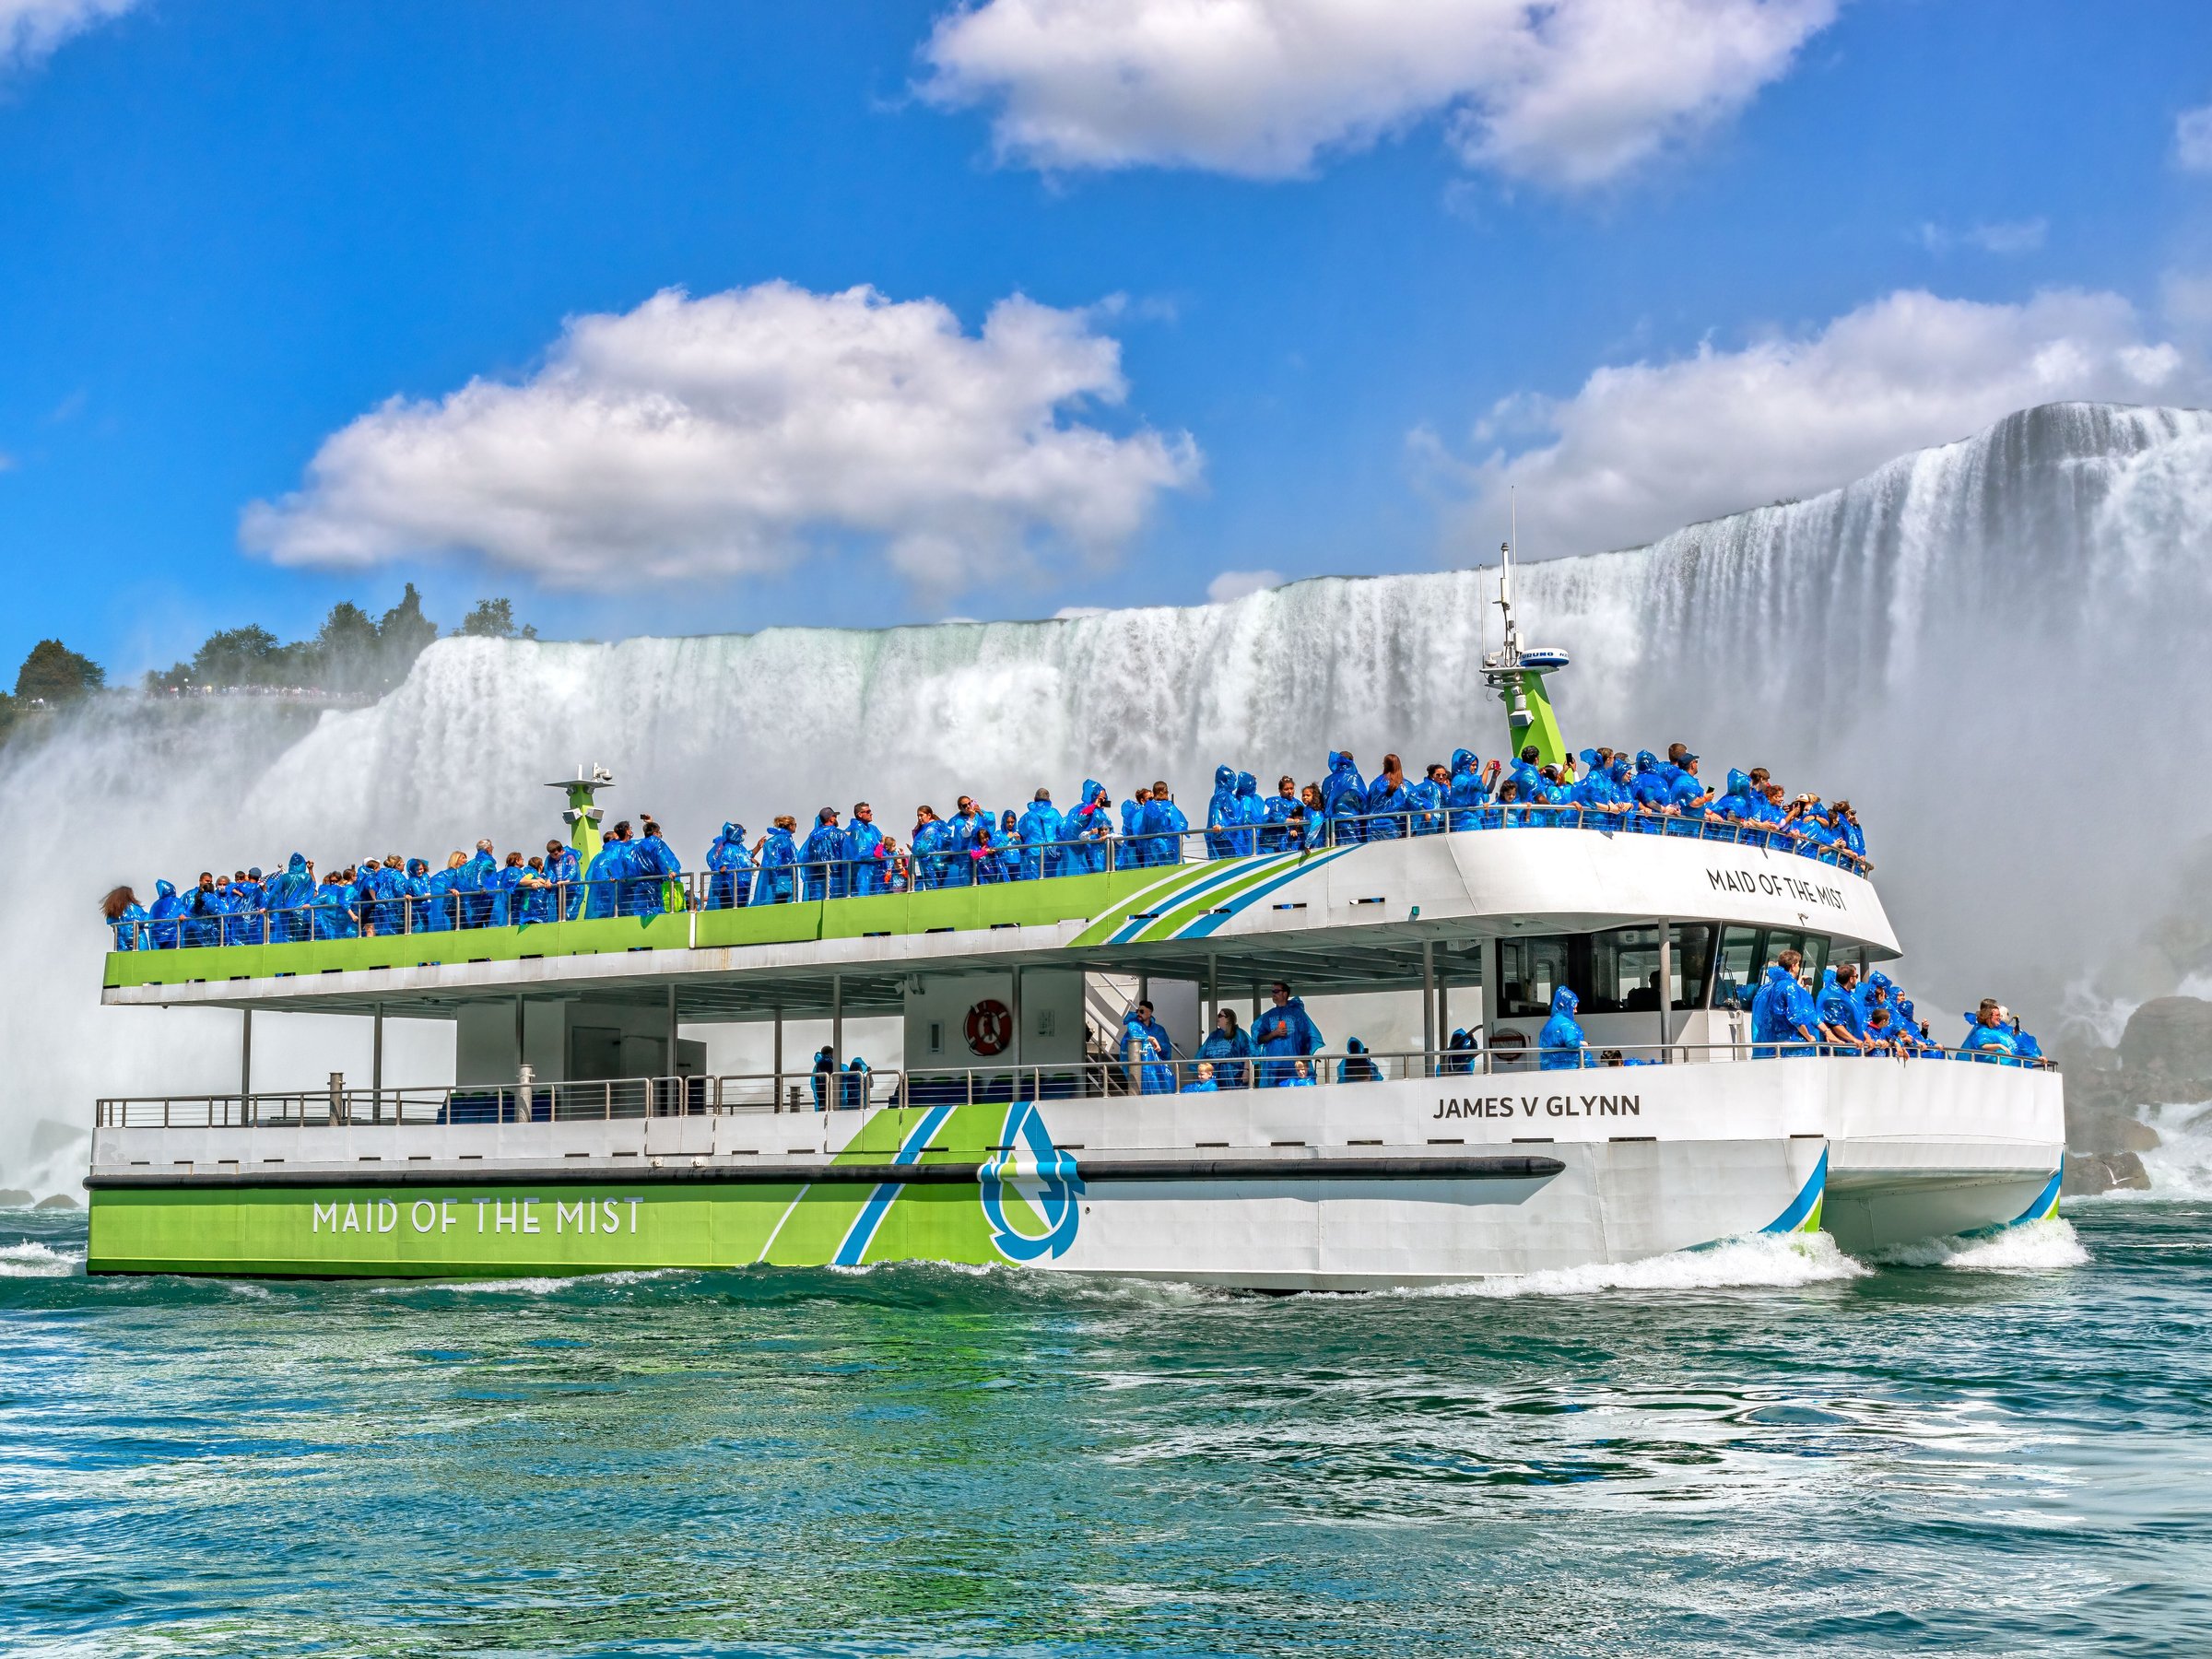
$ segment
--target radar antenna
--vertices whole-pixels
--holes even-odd
[[[1484,656],[1484,680],[1500,695],[1508,717],[1512,753],[1516,756],[1533,745],[1542,764],[1560,764],[1567,759],[1567,750],[1554,713],[1544,677],[1570,664],[1565,650],[1522,646],[1513,606],[1512,563],[1517,542],[1517,496],[1509,491],[1509,539],[1501,545],[1498,605],[1504,619],[1501,648]]]

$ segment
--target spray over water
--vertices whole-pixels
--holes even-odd
[[[1065,620],[575,643],[442,641],[374,708],[324,714],[304,733],[250,703],[180,712],[112,701],[5,761],[5,786],[47,857],[11,860],[1,881],[27,947],[7,956],[0,1013],[11,1062],[0,1083],[0,1181],[73,1181],[82,1149],[63,1144],[98,1093],[235,1087],[236,1017],[100,1009],[97,896],[113,882],[279,862],[297,846],[325,861],[395,852],[438,858],[488,833],[504,851],[559,830],[550,781],[596,760],[617,772],[611,817],[657,816],[693,865],[720,823],[867,800],[902,841],[913,806],[968,792],[995,808],[1022,802],[1041,782],[1065,803],[1086,775],[1109,780],[1117,795],[1159,776],[1200,804],[1217,762],[1317,779],[1329,747],[1350,747],[1371,771],[1386,749],[1420,764],[1463,746],[1497,755],[1504,731],[1479,677],[1489,573],[1470,571],[1365,579],[1313,579],[1218,606],[1132,609]],[[2057,1018],[2063,987],[2139,935],[2144,897],[2201,831],[2212,782],[2190,745],[2212,677],[2198,641],[2212,606],[2212,414],[2062,404],[2015,414],[1972,439],[1903,457],[1837,492],[1688,527],[1645,548],[1528,564],[1518,579],[1523,615],[1576,664],[1554,687],[1570,743],[1697,747],[1712,780],[1740,764],[1858,806],[1923,1012],[1949,1041],[1957,1010],[1993,992],[2035,1018]],[[303,1081],[366,1059],[366,1036],[340,1032],[268,1041],[256,1030],[256,1076]],[[422,1081],[441,1051],[396,1027],[387,1076]],[[2136,960],[2125,996],[2170,991],[2188,967]]]

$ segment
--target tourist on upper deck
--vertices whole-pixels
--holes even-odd
[[[1449,827],[1445,807],[1450,787],[1450,774],[1442,763],[1431,763],[1427,767],[1423,777],[1408,789],[1409,803],[1414,807],[1413,829],[1417,835],[1441,833]]]
[[[1818,1038],[1818,1015],[1811,997],[1798,977],[1803,962],[1802,953],[1793,948],[1783,950],[1771,966],[1752,1002],[1753,1055],[1754,1059],[1812,1054]]]
[[[574,848],[557,839],[549,839],[545,849],[545,875],[557,889],[555,903],[559,920],[572,920],[580,913],[582,901],[580,861]],[[410,878],[416,874],[412,861],[409,865]]]
[[[1064,870],[1069,875],[1102,873],[1108,869],[1112,854],[1112,834],[1116,818],[1109,791],[1094,779],[1086,779],[1082,790],[1082,802],[1064,820]]]
[[[1865,856],[1865,839],[1855,810],[1848,800],[1839,800],[1833,806],[1831,815],[1840,845],[1855,858],[1863,860]]]
[[[1301,999],[1292,995],[1287,983],[1277,981],[1271,988],[1271,1006],[1256,1020],[1251,1035],[1253,1047],[1264,1058],[1256,1067],[1259,1087],[1278,1085],[1289,1073],[1288,1061],[1297,1056],[1311,1055],[1324,1047],[1324,1037],[1307,1012]]]
[[[755,902],[785,903],[794,901],[796,896],[796,868],[798,862],[795,817],[779,814],[754,851],[758,874],[755,886]]]
[[[1213,793],[1209,798],[1206,825],[1205,843],[1209,858],[1225,858],[1234,855],[1236,849],[1235,831],[1241,822],[1241,812],[1236,800],[1237,774],[1236,770],[1225,764],[1217,767]]]
[[[133,889],[125,885],[111,889],[101,902],[102,914],[112,930],[115,941],[113,948],[119,951],[137,950],[151,947],[147,929],[147,912],[139,903]]]
[[[846,837],[838,825],[839,815],[834,807],[824,806],[818,810],[816,825],[798,850],[804,896],[808,901],[846,896]]]
[[[2006,1010],[1992,997],[1981,1000],[1977,1012],[1964,1016],[1970,1029],[1959,1046],[1959,1058],[1987,1063],[2009,1064],[2018,1058],[2018,1049],[2008,1023]]]
[[[585,872],[586,898],[583,912],[586,919],[601,920],[614,918],[622,912],[628,885],[634,873],[629,855],[630,825],[623,819],[608,830]]]
[[[1253,772],[1239,772],[1237,789],[1237,804],[1241,827],[1236,835],[1236,844],[1239,856],[1247,856],[1256,853],[1261,847],[1267,818],[1266,806],[1259,793],[1257,778]]]
[[[2043,1057],[2039,1041],[2023,1028],[2018,1017],[2010,1015],[2006,1010],[2017,1053],[2024,1061],[2041,1061]]]
[[[1144,865],[1171,867],[1182,862],[1185,835],[1189,829],[1188,820],[1173,798],[1164,780],[1155,780],[1141,826],[1144,835],[1140,862]]]
[[[1395,840],[1410,835],[1412,798],[1399,755],[1393,753],[1384,756],[1382,771],[1370,782],[1365,804],[1367,817],[1363,829],[1366,841]]]
[[[1480,759],[1471,749],[1459,748],[1453,755],[1446,800],[1450,808],[1449,826],[1452,830],[1466,830],[1480,828],[1480,810],[1488,802],[1500,768],[1497,762],[1491,761],[1487,782]]]
[[[1279,777],[1276,793],[1264,802],[1265,817],[1260,835],[1260,851],[1266,853],[1295,849],[1295,844],[1287,841],[1287,826],[1299,804],[1298,789],[1294,779],[1287,774]]]
[[[1152,1003],[1140,1000],[1124,1018],[1123,1057],[1139,1082],[1140,1092],[1147,1094],[1175,1092],[1172,1041],[1165,1028],[1158,1022]]]
[[[1057,877],[1064,873],[1065,850],[1061,844],[1065,832],[1063,817],[1053,804],[1049,789],[1041,786],[1018,821],[1018,829],[1023,847],[1019,870],[1024,880]]]
[[[1588,1065],[1586,1036],[1573,1017],[1579,1006],[1579,996],[1570,988],[1564,985],[1555,987],[1550,1005],[1550,1015],[1538,1035],[1540,1070],[1580,1069]]]
[[[747,846],[745,827],[734,820],[724,822],[706,855],[705,866],[710,874],[707,888],[707,909],[723,909],[747,906],[751,897],[752,860]]]
[[[925,804],[916,808],[917,820],[909,842],[913,890],[934,889],[945,886],[944,852],[949,835],[947,827],[936,816],[932,806]]]
[[[883,840],[882,830],[874,822],[871,803],[861,801],[853,805],[851,822],[844,833],[844,853],[849,868],[847,890],[855,895],[876,894],[884,890],[881,853]]]
[[[1247,1061],[1254,1054],[1254,1049],[1249,1034],[1240,1029],[1234,1009],[1221,1006],[1217,1012],[1214,1029],[1199,1046],[1198,1055],[1213,1064],[1218,1086],[1226,1090],[1247,1087]]]
[[[1115,868],[1134,867],[1142,862],[1136,850],[1136,840],[1141,832],[1144,809],[1150,801],[1149,786],[1140,784],[1131,796],[1120,804],[1120,843],[1116,850]]]

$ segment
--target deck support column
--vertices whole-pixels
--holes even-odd
[[[1482,1075],[1490,1076],[1492,1069],[1491,1056],[1498,1032],[1501,995],[1499,941],[1493,936],[1483,940],[1480,946],[1479,967],[1482,1017]]]
[[[1206,988],[1207,1006],[1205,1035],[1211,1035],[1219,1012],[1218,969],[1218,954],[1209,953],[1207,958],[1206,984]]]
[[[1672,977],[1671,919],[1662,917],[1659,921],[1658,970],[1658,1014],[1660,1048],[1659,1062],[1665,1065],[1669,1058],[1667,1051],[1672,1040],[1671,1022],[1671,982]]]
[[[838,1068],[842,1069],[845,1059],[842,1042],[842,1026],[841,973],[833,973],[831,987],[831,1051]]]
[[[252,1095],[252,1053],[253,1010],[248,1007],[241,1011],[241,1041],[240,1089],[242,1113],[248,1112],[247,1104]]]
[[[1423,996],[1423,1055],[1419,1076],[1426,1077],[1434,1075],[1434,1055],[1437,1046],[1437,1010],[1438,992],[1436,980],[1433,941],[1424,941],[1422,947]]]
[[[773,1093],[771,1097],[771,1112],[781,1113],[783,1102],[783,1018],[782,1006],[778,1005],[772,1009],[772,1049]]]
[[[383,1004],[380,1001],[373,1006],[371,1059],[371,1123],[381,1123],[381,1098],[383,1069]]]
[[[1019,1069],[1022,1062],[1023,1041],[1022,968],[1017,964],[1011,971],[1010,1000],[1013,1030],[1011,1045],[1008,1057],[1013,1072],[1013,1099],[1020,1100]]]

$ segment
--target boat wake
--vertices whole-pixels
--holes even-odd
[[[2032,1272],[2082,1266],[2090,1260],[2072,1226],[2061,1217],[2008,1227],[1994,1234],[1919,1241],[1874,1253],[1867,1259],[1877,1265],[1919,1268],[1947,1268],[1984,1271]]]
[[[1395,1294],[1490,1297],[1576,1296],[1615,1291],[1652,1292],[1792,1288],[1863,1278],[1871,1269],[1841,1251],[1826,1234],[1758,1235],[1628,1263],[1594,1264],[1423,1288]]]

